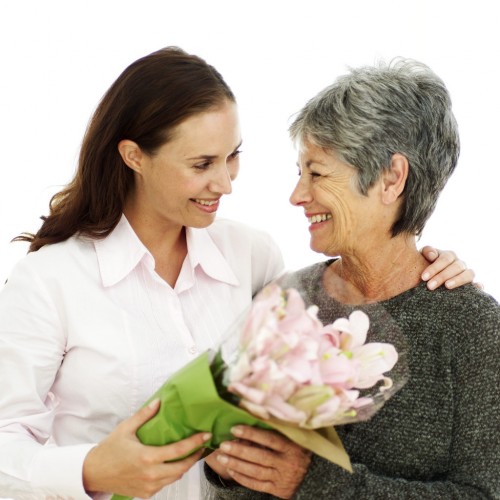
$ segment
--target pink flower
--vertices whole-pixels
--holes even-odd
[[[392,369],[398,358],[397,352],[392,345],[381,343],[365,343],[369,327],[369,317],[361,311],[355,311],[347,318],[340,318],[325,327],[318,318],[316,306],[307,307],[295,288],[284,291],[277,285],[270,285],[256,297],[242,331],[239,357],[228,373],[228,390],[241,398],[240,405],[258,417],[265,419],[272,416],[286,422],[309,428],[318,428],[352,419],[359,408],[373,404],[373,399],[360,396],[359,389],[366,389],[376,386],[379,381],[383,381],[386,388],[392,381],[384,374]]]

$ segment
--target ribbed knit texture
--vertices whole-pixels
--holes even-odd
[[[424,283],[396,297],[379,303],[353,307],[340,304],[328,296],[322,287],[322,275],[329,261],[311,266],[288,276],[282,286],[299,288],[308,303],[319,306],[319,318],[326,324],[357,309],[362,309],[369,315],[371,324],[368,341],[393,341],[400,352],[407,351],[407,356],[401,359],[400,368],[408,367],[408,381],[370,421],[336,427],[350,457],[355,471],[351,474],[315,455],[308,472],[294,498],[298,500],[323,499],[453,499],[500,498],[500,305],[491,297],[470,284],[451,291],[443,288],[430,292]],[[237,486],[223,488],[217,477],[205,466],[213,498],[254,499],[271,497]]]

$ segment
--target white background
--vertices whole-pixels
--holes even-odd
[[[497,229],[500,210],[499,175],[500,108],[499,81],[500,32],[492,1],[458,2],[454,0],[372,0],[232,1],[86,0],[0,0],[0,282],[6,278],[15,262],[25,254],[27,245],[8,241],[22,231],[36,231],[40,215],[46,214],[50,197],[73,176],[80,142],[88,120],[99,99],[122,70],[134,60],[166,45],[177,45],[206,59],[222,73],[238,98],[244,135],[242,169],[231,196],[225,199],[219,215],[241,220],[271,232],[282,248],[288,268],[298,268],[323,258],[309,250],[307,224],[301,210],[289,206],[288,196],[296,180],[295,153],[286,133],[290,118],[308,99],[350,67],[403,56],[422,60],[444,79],[451,93],[461,133],[462,153],[457,170],[445,189],[421,242],[455,250],[476,272],[477,277],[491,294],[500,299],[500,268],[497,255]]]

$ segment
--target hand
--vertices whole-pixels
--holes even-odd
[[[232,480],[232,478],[228,472],[226,467],[219,461],[219,456],[224,454],[219,448],[205,457],[205,463],[216,473],[224,480]]]
[[[268,493],[283,499],[291,498],[301,483],[308,469],[311,459],[311,453],[278,433],[249,426],[236,426],[231,431],[238,439],[234,441],[227,441],[221,444],[219,452],[215,457],[219,463],[215,471],[223,478],[230,478],[242,485],[253,490]]]
[[[212,435],[205,433],[200,433],[172,444],[161,446],[148,446],[141,444],[136,435],[137,429],[156,414],[160,406],[160,400],[155,400],[147,406],[140,409],[136,414],[120,423],[107,437],[87,454],[83,466],[83,480],[86,491],[91,492],[111,492],[133,497],[148,498],[169,484],[181,478],[184,473],[202,457],[203,449],[199,450],[184,459],[168,463],[164,462],[176,459],[203,445]]]
[[[474,281],[475,274],[473,270],[467,268],[466,263],[457,258],[456,254],[452,251],[441,251],[429,246],[424,246],[421,251],[425,258],[432,264],[425,269],[422,274],[422,280],[428,282],[427,286],[431,290],[438,288],[444,283],[447,289],[452,289]],[[476,284],[477,288],[482,288],[481,284]]]

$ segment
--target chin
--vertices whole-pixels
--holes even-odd
[[[205,220],[200,220],[192,221],[188,224],[185,224],[189,227],[203,229],[201,228],[206,228],[210,226],[217,219],[214,217],[209,219],[205,218]]]
[[[326,250],[323,246],[319,245],[315,245],[312,241],[310,244],[310,246],[311,250],[317,253],[326,255]]]
[[[337,257],[340,255],[338,251],[334,248],[332,246],[316,244],[312,241],[311,240],[310,245],[311,250],[317,253],[324,255],[328,257]]]

